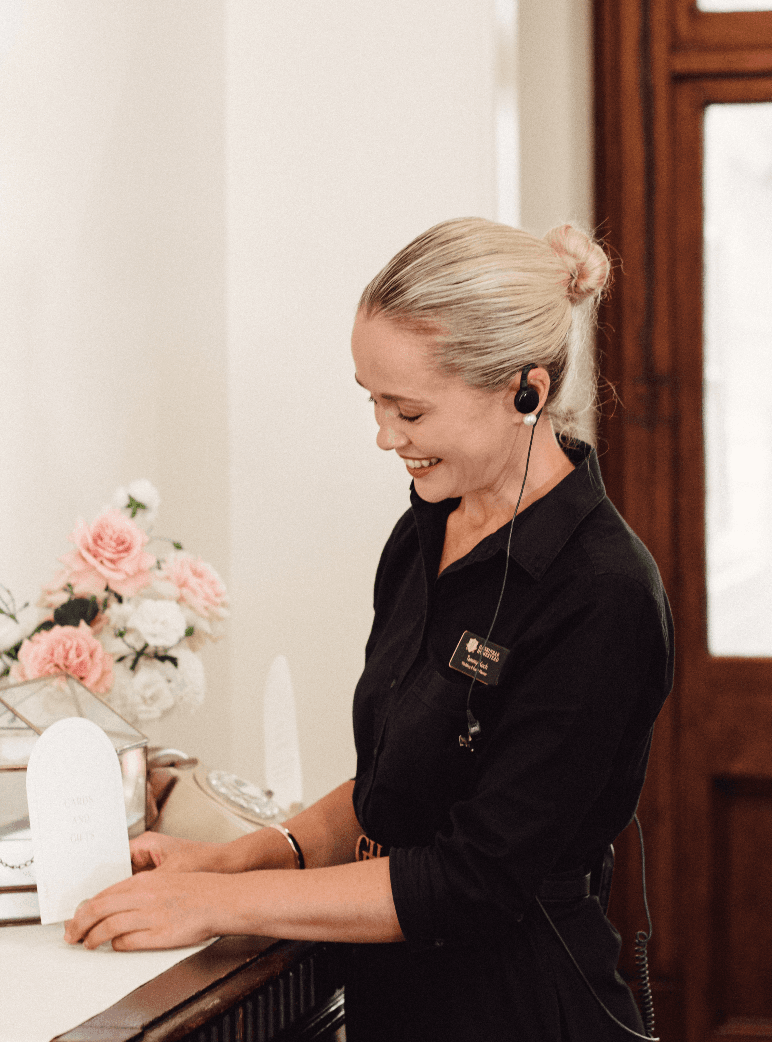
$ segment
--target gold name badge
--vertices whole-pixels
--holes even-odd
[[[464,631],[449,662],[450,667],[469,676],[486,685],[493,686],[497,684],[504,665],[509,654],[509,650],[474,634],[470,631]]]

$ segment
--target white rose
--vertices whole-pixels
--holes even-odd
[[[111,505],[124,511],[131,516],[130,498],[143,505],[144,509],[139,509],[134,516],[135,522],[146,531],[152,527],[160,505],[160,495],[154,485],[148,479],[139,479],[132,482],[126,487],[121,486],[117,489],[112,498]]]
[[[128,621],[128,628],[136,630],[149,645],[158,648],[171,648],[184,638],[186,629],[186,620],[177,602],[146,599],[133,611]]]

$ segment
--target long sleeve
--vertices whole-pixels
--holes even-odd
[[[490,931],[509,929],[522,916],[543,878],[550,872],[583,867],[627,825],[636,805],[644,777],[653,723],[672,682],[669,622],[651,592],[629,578],[607,573],[583,584],[580,597],[573,596],[568,612],[555,605],[547,618],[535,619],[511,650],[506,683],[484,691],[478,700],[483,732],[474,752],[461,754],[475,759],[475,779],[468,796],[450,806],[447,826],[436,833],[431,844],[390,849],[390,866],[393,894],[401,927],[407,939],[422,945],[448,941],[466,942]]]

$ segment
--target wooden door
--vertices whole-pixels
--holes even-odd
[[[736,1042],[748,1038],[772,1040],[772,642],[755,653],[731,654],[710,645],[709,630],[720,592],[708,597],[706,527],[706,437],[713,419],[705,410],[706,373],[704,174],[705,114],[709,107],[772,102],[772,0],[769,11],[706,13],[688,0],[596,0],[597,168],[597,218],[600,231],[620,260],[611,299],[601,312],[601,367],[621,400],[608,393],[601,439],[601,461],[610,495],[659,562],[674,611],[677,655],[676,687],[657,729],[649,775],[639,810],[646,836],[649,897],[655,924],[650,950],[657,1032],[666,1042]],[[645,924],[635,835],[621,837],[610,915],[625,936],[624,970],[634,975],[632,939]],[[747,373],[748,400],[757,400],[761,367]],[[772,583],[753,592],[772,606]],[[736,379],[731,359],[715,378]],[[758,306],[770,309],[772,273],[770,265],[767,296]],[[746,419],[738,413],[732,423],[742,428]]]

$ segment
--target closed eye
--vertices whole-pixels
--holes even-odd
[[[404,414],[400,411],[398,411],[397,415],[399,419],[412,423],[420,419],[423,414],[418,414],[414,416],[408,416]],[[371,403],[375,404],[375,399],[371,396],[369,396],[368,401]]]

